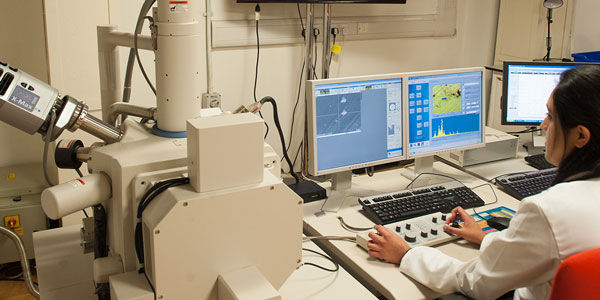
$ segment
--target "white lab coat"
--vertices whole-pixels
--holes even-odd
[[[494,299],[515,288],[515,299],[548,299],[553,278],[558,267],[563,260],[573,254],[586,250],[600,247],[600,226],[597,220],[600,209],[600,178],[582,181],[561,183],[537,195],[526,198],[520,204],[516,214],[506,230],[489,234],[484,238],[479,251],[479,256],[464,262],[451,257],[432,247],[417,247],[407,252],[400,265],[400,271],[436,291],[444,293],[460,292],[475,299]]]

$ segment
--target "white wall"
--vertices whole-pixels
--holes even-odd
[[[330,77],[371,74],[485,65],[492,64],[498,11],[498,0],[458,0],[457,4],[456,35],[448,37],[428,37],[375,40],[345,41],[340,36],[337,43],[343,47],[341,53],[333,59]],[[291,122],[291,112],[297,96],[300,69],[304,56],[304,46],[300,44],[261,46],[257,97],[271,95],[277,100],[282,125],[287,141]],[[214,89],[223,95],[223,110],[231,110],[242,104],[252,103],[256,49],[252,47],[216,48],[213,53]],[[99,7],[98,16],[91,18],[74,18],[82,24],[72,24],[88,31],[95,30],[94,18],[107,19],[104,7],[108,8],[109,23],[119,25],[119,31],[132,32],[139,9],[140,2],[108,0],[103,3],[85,1],[91,8]],[[77,67],[72,63],[84,59],[86,64],[97,64],[94,41],[90,39],[84,53],[77,54],[74,50],[59,60],[55,58],[51,61],[68,61],[71,68],[77,68],[77,82],[72,82],[86,87],[85,93],[92,92],[95,96],[89,96],[93,102],[99,97],[97,78],[97,68]],[[132,103],[148,105],[154,105],[154,97],[136,67],[133,81]],[[248,11],[240,10],[241,4],[236,4],[234,0],[220,0],[214,15],[233,15],[242,19],[252,19],[254,15],[253,6],[246,5]],[[280,149],[279,139],[272,121],[272,111],[268,104],[262,111],[271,129],[267,141],[276,149]],[[301,103],[298,109],[293,143],[293,149],[300,143],[304,109],[302,88]],[[154,70],[152,53],[142,52],[144,63],[152,79]],[[78,13],[82,16],[92,14],[94,9],[83,9],[79,12],[63,11],[62,15]],[[121,61],[123,77],[127,53],[124,49]],[[77,131],[72,137],[84,136],[88,140],[87,134]],[[8,130],[0,127],[0,138]],[[78,47],[77,40],[72,40],[73,47]],[[61,94],[69,94],[70,90],[61,90]],[[263,10],[269,10],[268,4],[263,4]],[[145,23],[144,33],[149,32]],[[0,148],[7,148],[4,141]],[[50,53],[52,57],[61,53]],[[68,179],[61,176],[61,181]]]
[[[337,77],[372,74],[487,65],[492,63],[493,57],[498,5],[497,1],[458,0],[457,33],[454,37],[430,38],[411,38],[356,41],[345,41],[339,37],[338,42],[342,47],[341,54],[332,61],[330,77]],[[257,97],[270,95],[276,98],[282,125],[287,141],[291,122],[291,113],[297,96],[298,82],[304,54],[304,45],[290,45],[286,46],[271,46],[261,49],[261,59],[257,92]],[[215,90],[223,94],[223,108],[227,110],[232,109],[241,104],[252,102],[252,93],[256,52],[254,48],[233,48],[224,50],[218,49],[213,53],[215,73]],[[301,100],[296,119],[295,131],[292,145],[293,155],[302,138],[303,115],[304,106]],[[267,140],[276,150],[281,148],[272,119],[272,112],[268,106],[263,109],[263,115],[272,129]]]
[[[600,28],[598,20],[598,13],[600,10],[600,1],[596,0],[577,0],[575,4],[575,10],[574,14],[577,18],[574,18],[573,30],[571,44],[573,53],[596,51],[600,51]]]
[[[43,13],[43,6],[41,1],[2,0],[0,4],[0,60],[25,70],[32,75],[46,82],[48,81],[48,68]],[[42,161],[43,142],[39,135],[32,136],[22,132],[0,121],[0,167]]]

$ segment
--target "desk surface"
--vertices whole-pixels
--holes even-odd
[[[340,269],[336,272],[328,272],[309,265],[303,265],[293,273],[279,290],[283,300],[308,299],[377,299],[373,294],[362,285],[340,266]],[[333,264],[326,259],[316,254],[305,251],[303,251],[302,256],[303,262],[311,262],[327,268],[334,268]],[[323,250],[319,249],[312,241],[304,241],[302,247],[323,253]]]
[[[429,299],[441,296],[401,273],[396,265],[382,262],[369,256],[367,252],[353,243],[342,241],[319,241],[318,245],[340,260],[341,264],[358,277],[367,286],[389,299]],[[347,223],[355,227],[369,227],[375,225],[362,212],[361,207],[356,198],[363,195],[348,196],[339,209],[317,216],[316,212],[320,211],[324,200],[306,204],[304,208],[304,231],[311,235],[355,236],[355,232],[348,231],[341,227],[337,216],[342,216]],[[383,193],[399,190],[403,190],[410,181],[401,175],[406,169],[376,173],[373,177],[364,176],[353,176],[353,185],[360,186]],[[435,246],[443,252],[460,260],[467,260],[478,255],[478,246],[462,240]],[[435,172],[453,176],[469,187],[474,187],[486,182],[440,162],[434,162]],[[503,206],[516,209],[520,202],[494,187],[494,191],[498,197],[498,202],[478,208],[478,211],[486,210],[494,207]],[[486,185],[473,190],[487,203],[495,202],[495,197],[490,187]],[[473,209],[469,209],[470,214]]]

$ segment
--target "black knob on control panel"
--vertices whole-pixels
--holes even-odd
[[[437,223],[437,217],[433,217],[432,220],[433,223]]]
[[[401,226],[397,225],[399,226],[396,226],[395,231],[397,232],[401,232]]]
[[[428,232],[422,231],[421,234],[422,237],[427,238],[428,234]]]
[[[432,227],[431,232],[432,235],[437,235],[438,234],[438,230],[437,229],[433,229]]]
[[[405,226],[407,230],[410,230],[411,228],[411,224],[409,223],[408,222]]]
[[[447,218],[446,215],[442,215],[441,218],[441,220],[446,221]]]
[[[406,234],[404,238],[407,242],[411,242],[412,243],[416,242],[416,236],[415,236],[412,234]]]

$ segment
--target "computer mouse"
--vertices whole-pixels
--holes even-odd
[[[486,220],[488,225],[489,226],[499,231],[503,230],[508,227],[511,219],[506,217],[492,217]]]

